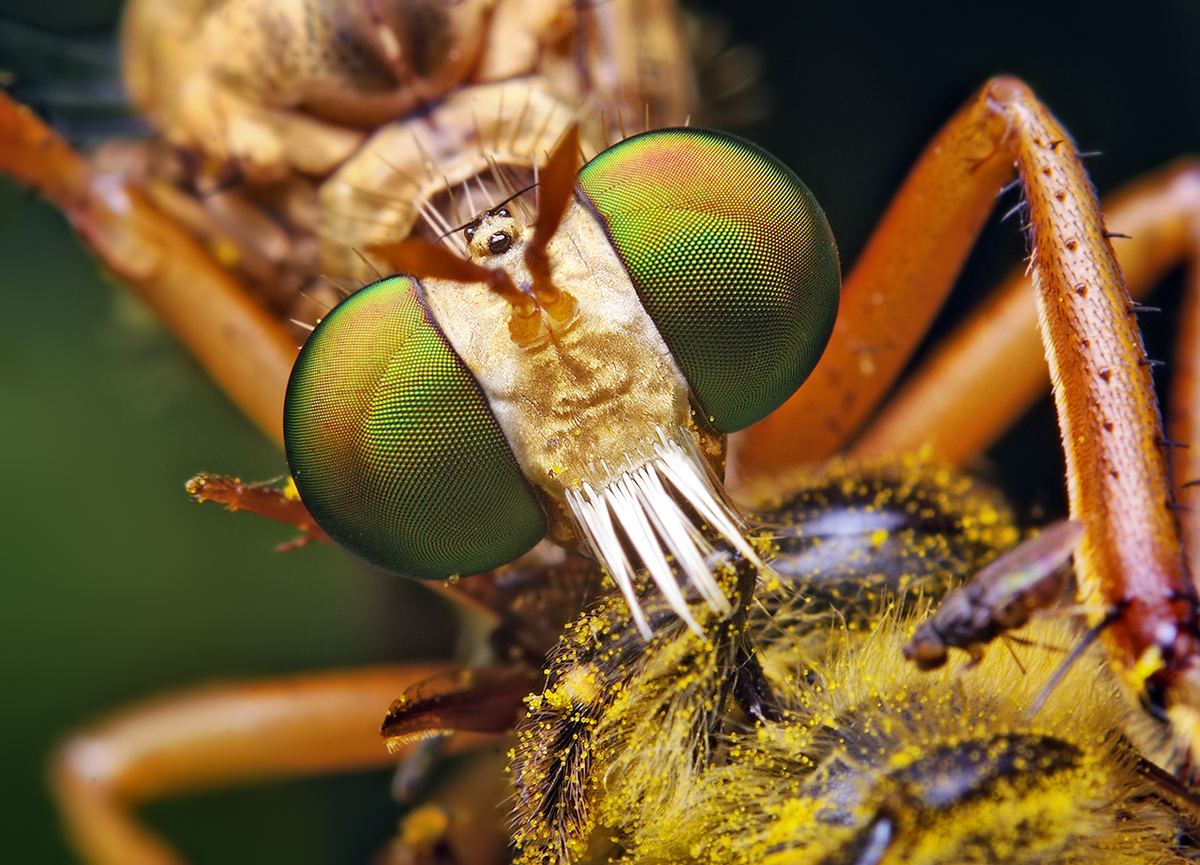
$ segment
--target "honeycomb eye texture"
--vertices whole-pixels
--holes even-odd
[[[718,432],[733,432],[766,416],[791,396],[815,366],[833,328],[840,289],[840,268],[832,232],[814,196],[787,167],[753,144],[726,134],[697,129],[665,129],[634,136],[599,154],[581,170],[576,187],[587,206],[599,217],[629,273],[643,303],[688,380],[695,398]]]
[[[508,562],[537,543],[547,531],[544,512],[523,475],[474,378],[448,344],[425,305],[415,279],[394,276],[360,290],[332,311],[310,335],[293,369],[285,404],[285,443],[289,465],[305,505],[325,532],[353,553],[385,569],[419,578],[438,579],[481,572]]]

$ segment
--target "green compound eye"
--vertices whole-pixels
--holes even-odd
[[[289,383],[284,412],[285,443],[289,464],[304,503],[323,530],[350,551],[383,568],[418,578],[442,579],[454,574],[470,575],[507,563],[536,544],[546,534],[546,518],[471,374],[450,347],[423,302],[417,282],[409,277],[392,277],[362,289],[333,310],[314,331],[301,351]]]
[[[599,217],[630,274],[642,302],[686,376],[694,396],[719,432],[733,432],[760,420],[789,398],[813,369],[831,333],[838,305],[840,272],[834,237],[813,195],[787,167],[755,145],[727,134],[697,129],[667,129],[634,136],[597,155],[579,174],[577,187],[589,208]]]

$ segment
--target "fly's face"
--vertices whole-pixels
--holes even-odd
[[[699,633],[673,573],[672,560],[715,610],[731,610],[705,559],[718,537],[762,568],[715,476],[720,473],[725,435],[763,418],[790,396],[812,369],[829,335],[837,306],[839,271],[832,235],[815,200],[794,174],[755,146],[723,134],[694,130],[665,130],[630,138],[596,157],[575,176],[576,138],[568,134],[543,171],[535,207],[518,197],[479,216],[441,247],[414,240],[376,247],[372,252],[410,275],[387,278],[355,294],[322,321],[300,355],[289,387],[285,423],[289,461],[303,500],[324,530],[357,554],[390,570],[432,580],[480,572],[506,563],[546,536],[570,548],[585,543],[625,592],[642,633],[650,630],[632,589],[636,569],[645,566],[676,612]]]

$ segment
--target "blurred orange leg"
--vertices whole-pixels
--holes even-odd
[[[1193,215],[1188,236],[1191,248],[1191,256],[1185,279],[1185,292],[1178,325],[1177,349],[1172,368],[1173,376],[1167,411],[1167,427],[1169,438],[1180,445],[1171,449],[1171,465],[1177,500],[1180,506],[1178,513],[1187,561],[1194,583],[1200,572],[1200,213]]]
[[[743,477],[775,471],[782,464],[795,465],[826,459],[845,446],[899,375],[948,293],[993,206],[997,190],[1012,177],[1015,154],[1011,147],[1009,118],[988,98],[987,87],[954,116],[928,145],[902,185],[844,283],[838,318],[829,344],[806,384],[775,413],[746,430],[735,455]]]
[[[448,671],[449,665],[428,664],[377,668],[197,689],[162,698],[128,709],[73,736],[59,748],[52,769],[52,783],[73,844],[91,862],[113,865],[181,865],[185,860],[135,818],[131,809],[140,802],[188,791],[259,779],[287,777],[391,765],[399,759],[388,752],[378,728],[386,710],[395,698],[416,682]],[[455,742],[470,745],[471,734],[462,734]]]
[[[0,92],[0,170],[49,198],[68,218],[89,247],[119,279],[135,289],[246,414],[276,441],[282,441],[282,408],[287,379],[298,348],[295,339],[248,297],[241,284],[180,226],[152,206],[120,177],[95,173],[89,164],[31,112]]]
[[[928,446],[934,459],[961,465],[981,454],[1039,398],[1049,390],[1050,382],[1040,335],[1031,277],[1023,270],[997,289],[908,379],[848,449],[849,456],[875,459],[889,454],[914,453]],[[1134,183],[1112,196],[1105,209],[1105,223],[1114,231],[1129,236],[1113,243],[1134,300],[1143,298],[1158,283],[1166,271],[1190,255],[1190,227],[1200,215],[1200,165],[1187,160]]]

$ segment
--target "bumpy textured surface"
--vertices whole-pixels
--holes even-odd
[[[628,269],[645,306],[674,355],[713,426],[723,433],[741,429],[764,417],[789,398],[813,369],[828,339],[837,311],[840,275],[836,246],[823,213],[809,190],[786,166],[754,145],[732,136],[699,129],[667,129],[634,136],[600,154],[580,172],[577,189],[602,222]]]
[[[449,347],[421,299],[415,280],[395,276],[363,289],[338,306],[312,334],[301,353],[290,380],[285,409],[285,439],[289,463],[304,502],[323,529],[352,552],[384,568],[415,577],[437,579],[480,572],[508,562],[534,545],[546,532],[545,517],[471,375]]]
[[[1195,861],[1194,810],[1137,761],[1136,736],[1162,737],[1160,731],[1138,731],[1104,656],[1094,652],[1078,659],[1058,685],[1043,693],[1079,636],[1065,616],[1033,622],[1019,644],[990,648],[976,664],[957,652],[944,669],[927,673],[904,661],[901,647],[941,593],[1017,539],[1011,516],[994,495],[960,476],[919,465],[837,466],[767,504],[757,515],[761,540],[773,543],[780,579],[759,583],[744,624],[712,612],[693,591],[691,611],[704,628],[703,640],[689,631],[647,580],[639,588],[655,637],[641,639],[624,600],[613,594],[585,610],[568,628],[546,664],[546,686],[530,699],[511,760],[516,812],[513,821],[520,865],[691,863],[695,865],[890,865],[1179,863]],[[857,537],[857,550],[831,574],[811,552],[829,539]],[[711,561],[733,598],[731,578],[748,564],[728,551],[717,551]],[[1036,714],[1028,708],[1045,694]]]

